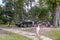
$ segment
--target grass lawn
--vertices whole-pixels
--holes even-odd
[[[54,40],[60,40],[60,30],[51,30],[48,35]]]
[[[9,26],[6,24],[0,24],[0,28],[7,28]],[[11,27],[15,27],[15,25],[10,25]]]
[[[40,37],[39,40],[42,40]]]
[[[8,33],[10,34],[0,34],[0,40],[33,40],[24,36],[12,33]]]

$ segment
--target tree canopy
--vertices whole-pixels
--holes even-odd
[[[40,21],[43,20],[43,21],[48,20],[48,21],[52,22],[56,25],[59,24],[57,21],[58,19],[57,19],[57,15],[59,14],[59,12],[57,13],[57,10],[60,10],[59,7],[60,6],[60,0],[38,0],[37,2],[36,0],[2,0],[4,4],[5,3],[5,6],[2,7],[0,7],[0,14],[1,16],[0,16],[0,20],[6,20],[7,23],[7,20],[8,20],[7,16],[11,18],[9,20],[13,21],[13,20],[16,20],[16,21],[23,21],[27,19],[28,20],[29,19],[30,20],[36,21],[37,20],[37,21]],[[3,18],[4,17],[3,15],[5,15],[6,16],[6,18]],[[51,15],[49,16],[49,15]],[[54,23],[54,22],[56,22]],[[49,13],[50,12],[50,13]],[[59,18],[59,17],[58,17]],[[55,23],[56,23],[56,24]]]

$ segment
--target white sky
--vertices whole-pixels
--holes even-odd
[[[36,6],[34,5],[38,6],[38,1],[40,0],[34,0],[36,1],[32,3],[32,6]],[[25,8],[27,12],[29,12],[27,11],[31,9],[30,5],[28,6],[24,6],[24,10]]]
[[[0,6],[2,4],[2,0],[0,0]],[[34,0],[37,2],[39,0]]]
[[[4,4],[2,4],[2,0],[0,0],[0,5],[4,6]],[[33,7],[35,3],[38,3],[37,2],[38,0],[35,0],[35,2],[34,4],[33,2]]]
[[[3,1],[1,0],[0,0],[0,4],[2,8],[5,4],[1,2]]]
[[[0,6],[2,4],[2,0],[0,0]]]

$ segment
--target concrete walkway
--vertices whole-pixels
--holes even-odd
[[[23,31],[19,30],[21,29],[9,28],[2,28],[0,29],[5,30],[10,32],[17,33],[17,34],[25,36],[30,38],[34,40],[39,40],[35,35],[35,33],[31,33]],[[44,36],[41,36],[39,37],[43,39],[41,40],[53,40],[49,38]]]
[[[49,38],[44,36],[41,36],[39,37],[43,39],[41,40],[53,40]]]

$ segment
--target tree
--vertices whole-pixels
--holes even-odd
[[[53,18],[54,24],[56,26],[58,26],[60,20],[59,19],[59,13],[58,9],[59,11],[60,0],[48,0],[48,4],[49,6],[52,10],[53,16],[52,14]]]
[[[40,7],[47,7],[49,11],[47,11],[52,13],[52,17],[53,23],[55,26],[58,26],[60,20],[59,19],[59,11],[56,10],[59,10],[60,0],[39,0]]]
[[[14,5],[15,9],[14,7],[15,11],[14,9],[15,13],[16,17],[15,16],[16,19],[14,19],[20,21],[24,20],[23,15],[24,17],[24,0],[18,0],[14,3],[15,7]],[[18,17],[19,18],[17,18],[17,17]]]
[[[3,21],[6,21],[4,22],[10,24],[8,25],[9,27],[11,23],[14,19],[14,13],[12,9],[13,5],[13,4],[12,0],[3,0],[3,3],[5,3],[5,6],[3,8],[3,13],[2,11],[3,15]]]
[[[0,24],[4,23],[3,22],[2,18],[3,14],[2,11],[2,7],[0,5]]]
[[[47,5],[46,7],[47,3],[46,5],[46,0],[39,0],[38,3],[39,1],[38,7],[36,4],[33,8],[32,6],[32,16],[34,20],[45,20],[47,19],[47,16],[49,9]],[[45,2],[42,2],[43,1]],[[44,4],[44,5],[43,6],[43,4]],[[35,18],[36,19],[34,19],[34,18]]]

